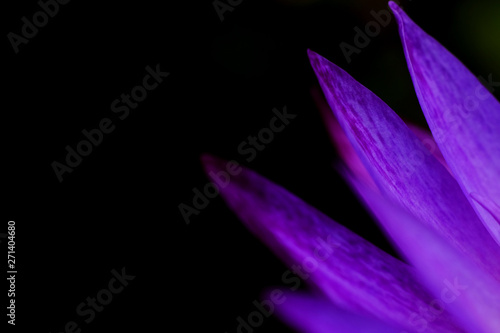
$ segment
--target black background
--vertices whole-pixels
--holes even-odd
[[[197,331],[236,332],[236,318],[254,310],[252,303],[268,287],[281,285],[281,275],[288,268],[247,231],[219,197],[186,224],[178,210],[179,203],[191,204],[194,188],[202,188],[207,181],[198,158],[204,151],[226,159],[235,159],[281,185],[387,251],[393,251],[331,166],[336,156],[309,91],[317,83],[306,57],[307,47],[332,60],[380,96],[405,119],[424,124],[407,69],[394,20],[348,64],[338,45],[343,41],[353,45],[354,29],[374,19],[368,13],[388,8],[385,1],[244,1],[220,20],[210,1],[168,2],[139,1],[107,3],[75,0],[61,6],[58,14],[15,54],[7,38],[3,42],[5,77],[3,114],[5,179],[2,233],[10,219],[17,222],[17,330],[32,328],[47,332],[61,332],[68,321],[77,320],[83,332],[142,330],[193,332]],[[470,19],[459,7],[470,1],[402,1],[403,7],[416,22],[453,52],[477,74],[498,73],[498,63],[476,56],[466,29],[456,30]],[[51,168],[52,161],[64,162],[66,145],[74,147],[83,137],[80,131],[94,129],[102,118],[111,118],[116,128],[60,183]],[[241,142],[268,125],[273,109],[285,107],[298,117],[248,164],[236,149]],[[122,122],[110,110],[111,102],[143,81],[146,66],[157,66],[171,74]],[[112,268],[137,276],[89,325],[74,313],[76,306],[108,285]],[[4,35],[20,32],[23,16],[30,18],[39,8],[35,0],[3,4]],[[290,331],[274,317],[266,320],[255,332]]]

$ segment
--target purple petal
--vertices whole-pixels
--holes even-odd
[[[337,121],[319,89],[313,89],[311,93],[316,105],[320,111],[321,115],[326,126],[331,139],[336,149],[342,160],[358,178],[363,180],[368,185],[375,190],[378,188],[352,145]]]
[[[434,39],[421,30],[395,3],[391,2],[390,5],[398,21],[400,34],[408,65],[421,106],[431,130],[450,168],[466,194],[473,192],[488,198],[493,201],[500,202],[500,120],[500,104],[495,98],[467,68],[447,50]],[[477,211],[495,239],[500,245],[500,225],[483,209],[471,200],[472,205]]]
[[[407,124],[409,128],[419,139],[424,145],[442,165],[451,173],[451,171],[448,166],[446,162],[431,133],[423,129],[418,126],[411,124]]]
[[[300,293],[285,292],[283,298],[284,302],[276,306],[277,315],[285,322],[302,332],[313,333],[350,333],[354,332],[373,333],[401,333],[400,328],[399,330],[375,319],[357,315],[334,306],[328,301]]]
[[[499,223],[500,223],[500,206],[499,206],[495,203],[487,198],[480,195],[476,193],[471,193],[470,195],[472,199],[476,202],[484,209]]]
[[[500,332],[500,286],[498,282],[467,258],[450,246],[444,239],[431,229],[423,225],[401,207],[392,203],[388,199],[378,195],[360,182],[348,177],[349,181],[371,210],[396,245],[421,275],[423,280],[436,297],[434,304],[436,315],[443,309],[450,311],[471,332]]]
[[[336,305],[366,315],[370,315],[389,323],[411,328],[411,318],[432,301],[431,297],[415,278],[415,273],[412,268],[387,254],[329,218],[290,193],[253,172],[243,168],[239,174],[229,178],[229,164],[209,156],[203,156],[203,162],[207,173],[214,182],[221,184],[221,195],[250,230],[291,266],[293,271],[305,280],[311,279]],[[457,329],[448,315],[444,314],[429,324],[430,332],[456,332]],[[283,273],[283,281],[294,291],[300,284],[300,280],[290,271]],[[421,313],[424,319],[431,321],[429,313]]]
[[[433,156],[395,113],[383,101],[337,66],[310,50],[309,57],[330,106],[347,136],[382,192],[387,194],[415,215],[418,219],[438,232],[463,254],[469,256],[500,281],[500,247],[496,244],[479,219],[456,181],[437,159]]]
[[[312,97],[322,116],[332,142],[334,145],[342,160],[356,176],[366,182],[371,188],[376,189],[376,186],[368,171],[359,157],[351,143],[340,126],[332,111],[324,98],[323,94],[315,88],[311,90]],[[407,122],[408,127],[417,137],[435,158],[450,172],[449,168],[431,133],[421,127]]]

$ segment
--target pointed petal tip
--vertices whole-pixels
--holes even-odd
[[[465,194],[474,192],[491,199],[500,197],[497,184],[500,173],[500,110],[500,103],[488,90],[484,85],[484,79],[474,74],[455,56],[440,43],[421,28],[405,13],[395,5],[391,5],[399,25],[399,31],[409,70],[419,102],[433,136],[449,168]],[[491,213],[475,204],[471,204],[478,216],[491,233],[496,235],[496,241],[500,244],[500,226]]]
[[[332,81],[341,82],[341,84],[350,84],[350,82],[354,80],[347,72],[337,65],[321,55],[313,51],[308,50],[308,54],[311,65],[316,75],[322,89],[325,94],[327,94],[325,85]]]
[[[202,153],[199,158],[201,163],[205,168],[208,166],[212,165],[216,160],[215,156],[212,155],[208,153]]]
[[[393,1],[389,1],[389,6],[394,13],[395,14],[400,14],[398,13],[402,12],[402,10],[400,6],[395,2]]]
[[[209,163],[210,163],[211,159],[215,158],[214,157],[214,156],[208,153],[202,153],[200,156],[200,160],[202,164]]]
[[[404,11],[398,4],[393,1],[389,1],[389,7],[390,7],[395,17],[398,24],[401,29],[404,27],[404,22],[411,22],[411,20]]]
[[[200,156],[200,160],[204,170],[207,175],[209,175],[211,171],[212,172],[216,172],[225,169],[225,166],[228,162],[208,153],[202,153]]]
[[[317,53],[309,49],[307,51],[308,55],[311,65],[317,74],[318,76],[318,72],[323,66],[327,65],[332,67],[332,69],[338,68],[338,66],[337,66],[324,57]]]
[[[308,48],[307,50],[307,54],[310,59],[313,57],[317,56],[317,53]]]
[[[322,57],[317,53],[311,50],[312,49],[307,49],[307,53],[310,63],[314,70],[316,70],[316,66],[315,64],[320,61]]]

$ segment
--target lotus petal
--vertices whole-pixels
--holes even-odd
[[[417,270],[421,276],[421,280],[432,290],[436,298],[432,303],[430,309],[439,317],[441,311],[448,310],[471,332],[489,333],[494,332],[500,332],[500,284],[488,274],[467,258],[453,248],[439,235],[435,231],[419,222],[403,208],[374,192],[360,182],[351,177],[347,176],[349,182],[368,206],[379,222],[393,241],[408,260]]]
[[[397,329],[375,319],[358,315],[335,307],[331,302],[313,296],[298,293],[286,292],[283,297],[284,302],[276,306],[276,312],[281,319],[302,332],[313,333],[351,333],[355,332],[372,333],[401,333],[401,329]]]
[[[329,218],[290,193],[248,169],[242,168],[225,186],[221,186],[220,192],[227,203],[249,229],[285,261],[291,266],[293,271],[305,280],[310,279],[338,306],[362,314],[375,317],[383,321],[411,329],[411,318],[433,300],[426,290],[415,278],[415,271],[409,266],[379,249]],[[228,163],[210,156],[204,156],[202,160],[207,174],[215,183],[228,168]],[[448,314],[444,314],[429,324],[430,332],[455,332],[459,331]],[[289,271],[283,275],[283,282],[292,283],[292,290],[297,288],[301,281]],[[429,321],[429,314],[421,313]]]
[[[500,247],[496,244],[475,213],[457,182],[441,163],[432,155],[399,117],[383,101],[340,68],[314,52],[308,50],[311,63],[328,102],[338,121],[380,190],[398,202],[412,213],[421,221],[441,234],[451,244],[462,253],[472,258],[484,269],[500,280]]]
[[[500,202],[500,187],[498,183],[500,176],[500,104],[482,83],[454,56],[438,42],[427,34],[406,15],[395,3],[389,3],[399,23],[399,29],[410,73],[423,111],[433,135],[453,173],[459,182],[465,193],[476,193],[496,202]],[[470,201],[496,241],[500,244],[500,225],[492,216],[469,197]]]

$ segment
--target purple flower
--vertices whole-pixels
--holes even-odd
[[[305,294],[290,288],[276,305],[279,316],[294,327],[305,332],[500,332],[500,109],[500,104],[471,72],[441,45],[423,31],[394,3],[389,3],[396,17],[408,65],[418,98],[433,135],[405,124],[383,101],[337,66],[312,51],[308,51],[311,63],[335,120],[326,117],[328,126],[343,159],[338,169],[375,218],[391,241],[406,260],[400,261],[374,246],[280,187],[245,168],[219,191],[249,229],[259,237],[286,262],[294,267],[294,272],[315,287],[315,293]],[[225,162],[205,155],[203,161],[207,173],[212,176],[225,168]]]

